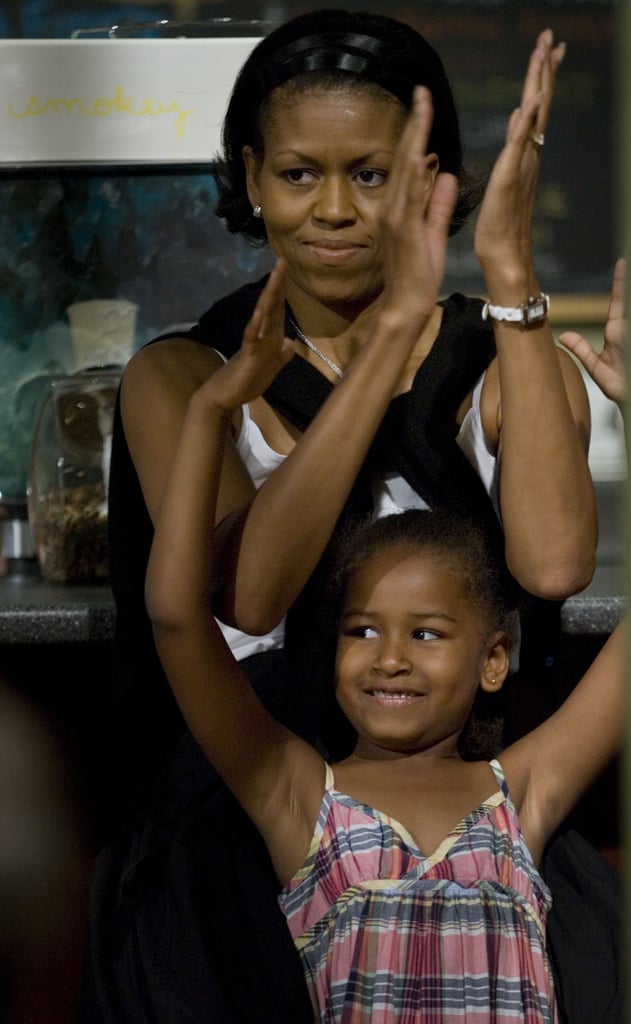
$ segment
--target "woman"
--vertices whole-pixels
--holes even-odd
[[[284,261],[285,329],[297,353],[265,394],[234,418],[235,444],[227,447],[217,512],[227,569],[216,605],[234,651],[271,711],[307,736],[316,736],[321,708],[319,648],[310,646],[321,556],[340,515],[394,511],[406,505],[466,507],[491,527],[501,521],[509,567],[526,592],[559,601],[586,586],[593,572],[596,537],[595,499],[586,459],[590,416],[582,380],[571,360],[555,347],[533,265],[530,238],[531,208],[555,76],[565,50],[542,32],[530,60],[520,107],[510,119],[506,142],[486,190],[476,226],[475,244],[491,305],[457,295],[439,303],[447,239],[476,207],[481,191],[464,173],[457,115],[441,61],[417,32],[386,17],[316,10],[286,23],[258,44],[237,79],[224,125],[218,212],[231,230],[264,242]],[[172,768],[168,759],[183,728],[157,658],[144,605],[143,585],[152,532],[190,395],[237,348],[262,287],[262,281],[218,302],[187,336],[159,339],[136,355],[125,370],[116,420],[110,481],[111,573],[118,610],[115,671],[132,764],[122,757],[123,779],[133,809],[147,790],[157,793],[153,810],[139,818],[131,840],[123,833],[116,863],[103,873],[117,920],[95,918],[94,936],[107,942],[99,959],[118,973],[116,999],[137,997],[130,1019],[166,1019],[307,1020],[309,1010],[275,904],[276,884],[260,844],[229,799],[207,776],[204,758],[185,730]],[[297,660],[315,670],[299,693],[270,683]],[[165,981],[165,962],[175,963],[165,920],[192,944],[178,959],[171,983]],[[168,917],[166,902],[175,885],[194,910],[188,920]],[[415,85],[430,90],[415,119],[408,117]],[[247,971],[239,953],[246,937],[259,943]],[[326,411],[286,459],[326,398]],[[221,917],[220,941],[202,911],[206,900],[214,923]],[[111,993],[110,978],[100,976],[101,1006]],[[212,836],[205,825],[220,814],[224,823]],[[423,172],[408,191],[420,160]],[[111,1019],[126,1019],[118,1005]]]

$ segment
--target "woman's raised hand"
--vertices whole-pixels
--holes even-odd
[[[625,258],[619,258],[615,266],[607,320],[604,332],[604,344],[600,354],[580,333],[569,331],[561,334],[558,340],[576,356],[607,398],[615,402],[622,407],[627,398],[627,382],[625,362],[625,352],[627,327],[626,310],[626,280],[627,264]]]
[[[508,124],[505,144],[493,168],[476,223],[474,248],[486,279],[487,288],[492,299],[508,304],[525,302],[535,287],[531,248],[531,221],[540,162],[554,89],[556,74],[565,54],[565,43],[554,45],[552,30],[546,29],[540,33],[530,58],[519,107],[513,111]],[[504,294],[503,285],[514,292],[514,296]],[[493,294],[499,287],[503,293]]]
[[[384,307],[392,306],[403,312],[430,315],[436,303],[444,278],[449,227],[457,196],[457,180],[454,175],[440,172],[437,166],[436,157],[426,153],[433,117],[431,94],[426,87],[416,86],[412,107],[393,160],[381,214],[384,282]]]

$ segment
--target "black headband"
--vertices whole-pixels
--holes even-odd
[[[353,73],[361,77],[374,82],[397,97],[406,107],[410,106],[415,76],[410,74],[405,65],[395,70],[386,66],[393,61],[384,60],[387,48],[382,40],[363,34],[331,31],[327,33],[320,33],[298,39],[278,50],[274,59],[274,65],[265,67],[260,73],[262,84],[267,92],[300,74],[311,71],[330,70],[340,70]]]

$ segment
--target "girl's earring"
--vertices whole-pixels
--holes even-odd
[[[262,216],[262,209],[260,205],[256,205],[253,209],[253,216],[259,220]]]

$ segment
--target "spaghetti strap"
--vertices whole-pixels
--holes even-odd
[[[493,759],[488,762],[493,772],[499,788],[507,800],[510,796],[503,769],[498,759]]]

